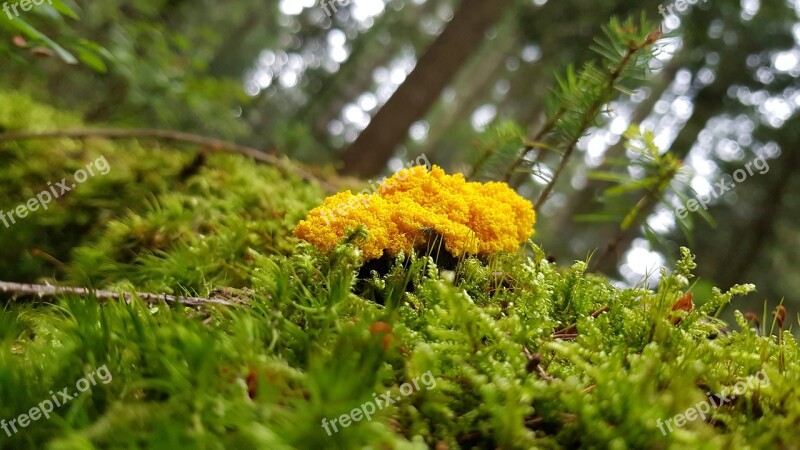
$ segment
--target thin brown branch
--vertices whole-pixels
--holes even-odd
[[[121,293],[117,292],[74,287],[28,284],[0,281],[0,292],[13,294],[15,296],[36,296],[40,298],[53,297],[65,294],[70,294],[82,296],[93,296],[99,299],[123,300],[127,303],[131,302],[133,298],[138,298],[150,304],[162,301],[169,304],[179,304],[192,307],[196,307],[208,305],[237,306],[236,304],[223,299],[209,298],[182,297],[164,294],[140,293]]]
[[[483,439],[489,439],[489,437],[484,435],[482,432],[478,431],[467,432],[456,437],[457,442],[463,447],[465,447],[479,443]],[[528,428],[532,430],[540,429],[543,424],[544,420],[541,416],[532,415],[524,418],[524,425]]]
[[[542,357],[540,353],[532,353],[527,347],[523,346],[523,352],[527,360],[526,369],[528,373],[536,372],[541,378],[547,381],[553,381],[556,379],[546,373],[545,369],[541,365]]]
[[[574,323],[566,327],[556,331],[551,335],[551,338],[556,339],[572,340],[578,337],[577,323]],[[591,318],[596,318],[610,310],[608,306],[604,306],[591,313]]]
[[[569,333],[567,334],[556,334],[552,335],[553,340],[554,339],[559,339],[567,341],[571,341],[577,339],[578,335],[578,333]]]
[[[221,153],[236,153],[250,157],[259,162],[274,166],[286,173],[295,175],[306,181],[319,183],[324,189],[330,193],[336,192],[337,189],[310,173],[285,160],[257,149],[217,139],[194,134],[170,130],[152,129],[75,129],[73,130],[56,130],[41,132],[12,132],[0,133],[0,142],[39,139],[71,138],[75,139],[88,138],[125,139],[132,138],[150,138],[168,141],[191,143]]]
[[[566,109],[562,107],[547,121],[532,140],[532,142],[540,142],[546,134],[548,134],[557,123],[566,111]],[[530,144],[525,146],[525,147],[520,155],[508,169],[505,175],[505,181],[508,183],[511,179],[515,170],[521,165],[522,165],[529,153],[537,146]],[[537,157],[537,162],[542,154],[541,151]]]
[[[604,266],[609,257],[615,255],[617,261],[619,258],[619,249],[620,245],[625,239],[626,234],[643,220],[647,217],[645,213],[649,211],[651,207],[659,202],[658,192],[649,191],[637,206],[639,209],[630,226],[619,230],[614,238],[609,241],[602,254],[591,263],[590,272],[595,272]]]
[[[534,207],[535,212],[539,212],[544,204],[549,198],[550,194],[555,186],[555,184],[566,167],[578,143],[582,138],[584,133],[590,122],[590,115],[586,114],[581,125],[581,130],[575,138],[571,141],[563,155],[557,169],[541,194]],[[593,118],[598,108],[593,108],[589,110]]]
[[[593,312],[591,315],[593,318],[597,318],[598,317],[606,312],[607,312],[611,309],[607,306],[604,306],[599,309]]]
[[[577,323],[574,323],[553,333],[553,337],[560,335],[573,334],[577,332]]]
[[[536,367],[536,372],[540,377],[546,381],[554,381],[557,379],[547,374],[547,373],[543,367],[539,366]]]

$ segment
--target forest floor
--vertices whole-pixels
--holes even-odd
[[[563,267],[550,262],[533,240],[517,253],[462,259],[453,267],[445,267],[430,253],[396,257],[381,270],[366,272],[360,250],[347,241],[327,255],[292,236],[293,227],[326,196],[319,186],[242,155],[209,155],[197,159],[197,148],[143,139],[69,138],[0,142],[0,194],[5,206],[26,204],[25,216],[0,229],[0,280],[99,289],[107,292],[5,296],[0,324],[0,448],[267,448],[271,449],[434,448],[792,448],[800,419],[795,390],[798,385],[798,344],[766,310],[757,325],[737,312],[737,323],[727,325],[713,318],[719,309],[755,287],[739,285],[701,305],[690,304],[693,258],[687,249],[673,271],[664,271],[658,289],[614,287],[607,279],[587,273],[586,261]],[[0,93],[0,130],[30,131],[81,127],[80,120],[18,94]],[[37,210],[26,207],[39,194],[102,158],[95,174]],[[134,292],[158,294],[160,298],[120,294]],[[193,297],[191,304],[179,305],[179,297]]]

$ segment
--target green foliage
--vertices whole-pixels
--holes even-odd
[[[104,363],[115,378],[63,407],[51,421],[40,421],[1,443],[6,447],[94,445],[116,447],[166,445],[182,447],[356,448],[381,444],[389,448],[426,448],[445,441],[451,448],[612,446],[645,447],[676,445],[703,448],[750,445],[765,448],[780,443],[787,426],[799,418],[783,406],[791,386],[797,382],[797,343],[789,336],[780,344],[747,328],[726,334],[705,322],[702,310],[691,311],[677,326],[670,323],[670,305],[686,285],[686,269],[663,278],[660,290],[612,288],[603,278],[586,275],[584,262],[562,271],[542,258],[508,255],[487,261],[463,260],[454,277],[427,258],[401,261],[395,274],[407,271],[413,287],[401,294],[399,304],[384,307],[349,292],[360,264],[355,247],[343,246],[326,258],[303,243],[287,256],[256,254],[242,270],[247,273],[247,307],[193,311],[119,303],[101,305],[91,299],[67,299],[57,304],[10,304],[2,316],[1,417],[13,417],[47,398],[51,388],[67,386]],[[751,376],[764,369],[772,384],[743,394],[733,403],[713,410],[708,423],[699,419],[664,437],[656,424],[702,401],[706,391],[728,395],[734,384]],[[361,421],[328,437],[320,421],[340,416],[388,389],[400,401],[380,411],[371,422]],[[430,370],[437,385],[402,398],[398,387]],[[392,325],[390,344],[367,329],[378,320]],[[576,341],[553,338],[553,331],[575,324]],[[115,281],[138,278],[147,268],[132,266]],[[163,270],[179,281],[181,269],[164,263]],[[779,354],[786,354],[789,368],[778,370]],[[735,289],[719,298],[726,301],[743,290]],[[490,289],[499,271],[505,281]],[[378,277],[390,286],[393,275]],[[596,316],[591,313],[605,307],[607,312]]]
[[[110,169],[106,175],[98,174],[51,203],[48,210],[31,213],[19,223],[8,228],[1,224],[3,231],[0,235],[0,270],[8,280],[30,280],[54,275],[53,269],[48,269],[47,259],[64,260],[68,255],[70,250],[98,230],[98,225],[131,209],[136,209],[146,204],[148,196],[164,192],[189,160],[189,155],[167,150],[147,150],[136,142],[114,143],[98,139],[77,140],[57,139],[10,142],[0,143],[0,196],[3,200],[0,210],[8,212],[25,203],[64,178],[70,179],[75,172],[100,157],[105,157]],[[26,95],[0,92],[0,128],[7,131],[36,130],[76,127],[81,123],[71,114],[57,112],[34,102]]]
[[[659,50],[654,44],[661,36],[654,24],[648,21],[643,13],[638,23],[632,19],[622,22],[614,18],[603,29],[605,36],[597,39],[593,50],[600,56],[600,60],[587,62],[578,72],[571,64],[563,76],[556,76],[556,85],[545,99],[547,122],[506,171],[506,181],[521,168],[532,167],[541,160],[541,155],[534,160],[528,160],[529,154],[536,148],[547,150],[557,149],[561,155],[561,162],[553,178],[543,194],[543,199],[548,196],[553,184],[565,167],[578,142],[591,127],[597,124],[603,107],[620,92],[629,92],[629,84],[643,80],[650,64]]]
[[[102,122],[128,126],[176,129],[239,139],[250,131],[241,116],[241,109],[249,103],[241,82],[241,75],[253,62],[261,49],[271,41],[263,36],[271,35],[273,15],[260,13],[264,5],[243,3],[222,7],[216,2],[191,3],[144,0],[111,0],[103,2],[85,2],[79,7],[71,1],[56,0],[51,7],[46,3],[11,20],[0,10],[0,35],[8,34],[8,39],[0,39],[0,57],[10,56],[19,63],[0,74],[0,85],[22,87],[38,99],[73,111],[89,122]],[[235,76],[223,76],[213,72],[218,65],[227,65],[226,70],[238,71]],[[28,41],[20,48],[12,44],[11,36],[22,34]],[[247,18],[252,25],[244,30],[227,32]],[[234,44],[242,49],[239,53],[229,51]],[[27,25],[22,20],[30,20],[32,25]]]
[[[74,250],[74,262],[69,271],[71,279],[79,284],[105,285],[122,276],[136,285],[159,291],[170,291],[177,286],[183,291],[208,293],[207,283],[214,280],[217,287],[240,287],[247,277],[239,266],[252,256],[249,251],[284,254],[293,249],[293,243],[285,238],[305,214],[309,205],[320,197],[319,190],[295,181],[283,180],[278,170],[255,166],[240,157],[211,157],[207,167],[185,182],[180,191],[173,191],[151,199],[150,204],[139,213],[131,213],[109,223],[100,241]],[[281,195],[293,190],[294,196]]]
[[[115,157],[109,176],[125,177],[158,159],[164,178],[144,179],[154,194],[138,199],[124,197],[125,206],[90,207],[103,190],[88,183],[82,185],[69,209],[59,206],[29,219],[24,228],[41,239],[46,224],[98,220],[91,233],[66,227],[64,241],[76,246],[63,269],[71,282],[112,289],[188,293],[226,298],[241,306],[186,309],[67,296],[54,302],[10,300],[0,315],[0,418],[12,420],[104,364],[114,379],[98,385],[12,436],[0,434],[0,448],[365,448],[422,449],[445,445],[449,448],[659,448],[782,447],[800,419],[790,400],[799,376],[797,341],[776,326],[778,337],[753,329],[740,314],[736,331],[708,316],[753,286],[714,291],[713,299],[697,308],[675,312],[673,306],[689,287],[696,265],[686,248],[672,273],[664,270],[657,290],[616,288],[604,278],[586,273],[585,261],[562,268],[548,261],[535,243],[519,254],[497,255],[487,260],[463,258],[452,271],[441,268],[433,255],[406,255],[391,261],[388,270],[362,274],[363,262],[357,248],[347,241],[327,256],[290,236],[291,227],[322,197],[318,189],[240,157],[214,157],[188,175],[180,163],[192,160],[181,153],[100,141],[85,143],[85,151],[102,151],[110,160],[130,147],[138,157]],[[6,144],[4,178],[30,180],[60,175],[71,159],[43,169],[22,157],[25,150],[45,159],[54,157],[43,144]],[[771,384],[747,389],[733,400],[665,435],[658,426],[714,394],[729,397],[737,382],[751,380],[762,370]],[[396,401],[377,410],[371,421],[361,420],[329,436],[321,426],[386,392]],[[75,118],[47,114],[47,110],[21,97],[15,99],[39,119],[68,123]],[[401,388],[429,371],[436,383],[405,395]],[[57,149],[83,148],[76,141],[64,140]],[[5,113],[3,123],[14,124],[14,114]],[[22,245],[6,264],[12,267]]]
[[[19,1],[8,1],[3,3],[4,10],[0,14],[0,31],[15,33],[15,39],[0,39],[0,56],[5,56],[22,66],[28,68],[32,65],[23,55],[23,50],[28,50],[29,56],[53,54],[66,64],[76,64],[80,62],[97,72],[103,73],[107,71],[106,61],[112,58],[111,54],[98,44],[82,38],[60,38],[55,40],[39,29],[39,25],[63,31],[68,30],[67,19],[78,20],[78,15],[73,7],[63,0],[49,0],[38,5],[28,3],[29,11],[25,11]]]
[[[246,158],[214,155],[197,168],[191,154],[172,147],[158,147],[135,141],[123,141],[58,139],[0,143],[0,198],[5,199],[0,209],[10,211],[64,178],[70,178],[74,172],[99,157],[104,157],[110,168],[107,174],[92,177],[52,203],[47,211],[37,211],[6,229],[0,235],[0,271],[9,280],[31,281],[41,277],[61,278],[64,274],[78,284],[107,284],[108,273],[126,273],[132,265],[140,268],[139,277],[129,279],[139,286],[171,291],[176,275],[171,269],[164,273],[164,265],[181,269],[180,285],[193,292],[205,292],[206,279],[218,277],[219,286],[238,286],[242,275],[236,266],[246,255],[248,247],[263,252],[287,253],[293,245],[284,238],[313,202],[320,198],[319,190],[295,180],[283,180],[279,171],[254,164]],[[0,93],[0,127],[10,131],[26,129],[32,124],[41,129],[73,127],[81,124],[76,118],[37,104],[24,95]],[[49,262],[73,259],[75,264],[50,266]],[[208,260],[205,251],[216,253],[217,259]],[[292,198],[281,194],[287,191],[294,191]],[[228,255],[227,263],[218,258],[223,254]]]
[[[740,313],[729,327],[710,316],[739,296],[755,291],[751,284],[711,290],[710,298],[694,309],[673,311],[688,289],[697,266],[686,248],[672,273],[664,269],[657,289],[616,287],[603,278],[588,273],[585,261],[562,267],[548,261],[542,248],[532,243],[525,253],[459,260],[455,270],[443,269],[431,255],[406,255],[365,276],[359,252],[346,241],[327,257],[290,236],[291,227],[322,197],[318,189],[240,157],[213,157],[200,161],[173,148],[142,142],[61,139],[0,144],[0,195],[6,208],[17,205],[101,155],[108,159],[111,173],[91,179],[53,206],[0,233],[0,273],[18,280],[44,279],[121,290],[144,290],[224,297],[239,303],[240,307],[187,309],[68,296],[53,301],[4,299],[0,327],[0,419],[11,420],[103,364],[114,377],[58,409],[50,420],[40,420],[10,437],[0,430],[0,448],[443,448],[790,448],[800,417],[793,401],[799,377],[797,341],[765,313],[757,329]],[[194,50],[182,34],[146,24],[181,2],[136,2],[123,13],[142,20],[114,27],[113,20],[92,24],[112,28],[123,64],[111,78],[131,91],[113,118],[135,124],[151,114],[166,123],[206,125],[201,119],[223,116],[239,91],[217,98],[229,85],[204,74],[218,36],[206,27],[198,32],[211,43]],[[594,122],[623,75],[635,78],[647,57],[628,65],[625,42],[644,42],[646,29],[616,25],[599,51],[609,59],[566,76],[555,96],[564,109],[553,124],[552,142],[569,149]],[[625,203],[623,228],[632,226],[645,208],[629,196],[659,199],[674,176],[679,162],[655,150],[652,135],[629,135],[639,146],[644,179],[604,177],[618,183],[606,193]],[[6,131],[80,126],[78,117],[54,112],[19,94],[0,93],[0,127]],[[731,396],[737,382],[753,379],[762,370],[770,385],[751,389],[670,434],[663,434],[658,425],[715,395]],[[494,171],[519,147],[540,148],[550,144],[525,142],[512,123],[487,132],[485,168]],[[388,391],[397,402],[380,410],[371,421],[361,421],[329,437],[320,425]],[[400,386],[430,371],[436,386],[401,396]],[[309,145],[303,125],[287,130],[280,145]],[[174,94],[188,107],[172,109],[164,93]],[[186,65],[198,68],[198,73],[173,81]],[[147,56],[140,68],[135,42],[145,45]],[[226,118],[211,121],[209,129],[225,131]],[[114,1],[95,4],[109,10],[124,9]],[[152,70],[166,60],[164,72]]]
[[[679,189],[676,180],[683,167],[682,162],[669,152],[661,152],[654,142],[654,136],[652,132],[642,130],[634,124],[625,132],[626,146],[634,155],[633,159],[606,160],[607,164],[616,167],[618,171],[595,171],[589,174],[588,179],[612,183],[613,185],[605,190],[603,195],[599,200],[605,204],[603,212],[595,214],[578,216],[576,220],[593,221],[619,222],[621,231],[625,231],[638,224],[656,203],[665,202],[665,195],[678,195]],[[687,233],[691,228],[690,218],[679,219]],[[644,224],[649,236],[656,236],[649,225]],[[636,199],[632,206],[629,199],[633,196]],[[706,214],[707,220],[713,220]]]
[[[600,62],[589,62],[578,71],[572,66],[568,67],[566,74],[557,78],[557,86],[546,100],[548,117],[557,120],[553,127],[554,134],[566,142],[582,137],[588,126],[594,125],[603,105],[609,102],[618,91],[627,92],[626,85],[634,81],[640,82],[644,79],[649,65],[659,50],[652,45],[661,37],[657,31],[658,27],[643,16],[638,23],[632,19],[622,22],[614,18],[603,29],[605,36],[597,39],[593,49],[600,57]]]
[[[518,124],[512,121],[507,121],[490,126],[480,137],[477,146],[481,156],[473,165],[471,177],[490,179],[497,178],[508,165],[512,161],[518,156],[525,141],[525,132]]]

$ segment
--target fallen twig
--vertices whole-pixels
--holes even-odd
[[[209,305],[238,306],[227,300],[216,298],[205,299],[207,298],[182,297],[164,294],[116,292],[75,287],[27,284],[0,281],[0,292],[26,296],[53,297],[63,294],[71,294],[83,296],[93,296],[99,299],[123,300],[128,304],[135,296],[149,304],[161,301],[170,304],[179,304],[194,307]]]
[[[551,337],[569,340],[576,338],[578,334],[577,331],[577,323],[574,323],[564,328],[554,332]],[[599,309],[595,311],[591,314],[591,317],[596,318],[604,313],[609,311],[609,306],[604,306]]]
[[[558,339],[565,340],[569,341],[574,340],[578,337],[578,333],[569,333],[565,334],[555,334],[551,336],[554,339]]]
[[[577,330],[577,323],[575,323],[568,326],[553,333],[553,336],[565,335],[570,334],[576,334]]]
[[[525,355],[528,362],[526,366],[526,370],[530,373],[535,372],[543,379],[547,381],[554,381],[555,378],[546,373],[545,369],[540,365],[542,358],[541,354],[537,353],[533,354],[527,347],[523,346],[523,352]]]
[[[69,138],[79,139],[92,137],[114,139],[139,138],[149,138],[190,143],[204,147],[216,152],[237,153],[251,157],[257,161],[275,166],[289,174],[293,174],[306,181],[319,183],[329,193],[337,192],[336,188],[310,173],[280,158],[257,149],[217,139],[194,134],[170,130],[152,129],[75,129],[73,130],[57,130],[41,132],[12,132],[0,133],[0,141],[14,141],[36,139]]]
[[[466,433],[457,436],[456,440],[463,448],[471,444],[475,444],[488,437],[479,431],[474,431]],[[538,416],[530,416],[525,418],[524,425],[531,430],[536,430],[540,428],[543,423],[543,418]]]

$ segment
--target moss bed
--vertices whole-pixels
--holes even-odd
[[[198,160],[194,149],[169,147],[146,140],[58,139],[0,142],[0,208],[9,209],[102,155],[112,168],[107,175],[92,177],[43,211],[35,212],[13,227],[0,228],[0,280],[222,298],[237,305],[190,308],[66,295],[53,299],[3,297],[0,322],[0,419],[13,420],[97,369],[104,366],[113,379],[96,384],[52,412],[11,434],[0,430],[1,448],[266,448],[270,449],[541,448],[794,448],[799,427],[797,341],[765,310],[759,328],[738,312],[736,323],[725,324],[712,317],[736,297],[756,289],[749,284],[714,292],[710,300],[690,308],[675,305],[692,287],[694,263],[688,249],[670,271],[664,270],[658,288],[619,289],[602,277],[586,273],[585,261],[563,267],[550,263],[534,241],[516,253],[443,264],[427,252],[390,258],[380,270],[366,270],[354,235],[327,256],[291,236],[292,229],[325,195],[315,186],[243,157],[215,155]],[[79,121],[19,95],[0,92],[0,130],[9,131],[79,127]],[[351,412],[370,402],[379,406],[369,420]],[[337,418],[337,432],[322,425]]]

